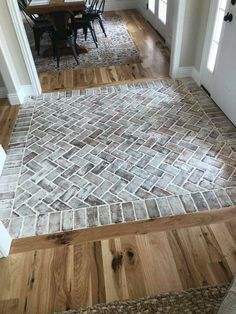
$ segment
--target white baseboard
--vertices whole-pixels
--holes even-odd
[[[195,69],[197,68],[193,67],[192,76],[192,77],[196,83],[200,86],[201,79],[200,76],[200,72]]]
[[[10,249],[12,241],[12,240],[8,232],[5,228],[3,224],[0,221],[0,258],[5,257],[7,257],[9,254]],[[1,175],[6,158],[6,154],[4,150],[0,144],[0,175]]]
[[[182,78],[191,77],[199,86],[200,84],[200,74],[196,69],[195,67],[191,66],[187,67],[181,67],[179,68],[177,74],[176,72],[175,78]]]
[[[17,93],[13,94],[8,94],[8,98],[11,105],[15,105],[22,104],[24,102],[25,98],[31,96],[35,96],[34,94],[34,90],[32,86],[30,85],[23,85],[25,86],[21,86],[21,87]]]
[[[6,98],[7,96],[7,91],[5,87],[0,87],[0,98]]]
[[[23,103],[24,101],[24,96],[21,91],[21,89],[17,94],[15,93],[8,94],[8,99],[11,105],[18,105]]]
[[[172,37],[168,35],[166,35],[166,42],[165,43],[167,47],[171,50],[172,42]]]
[[[119,10],[136,9],[137,7],[136,0],[118,0],[120,1],[112,0],[107,0],[106,2],[105,11],[114,11]]]
[[[0,146],[0,176],[1,176],[4,165],[6,159],[6,155],[5,151],[1,145]]]
[[[24,85],[23,87],[22,85],[23,94],[24,92],[24,97],[36,96],[34,90],[34,89],[32,85]]]
[[[0,221],[0,258],[7,257],[9,254],[11,246],[12,240],[12,239],[8,232],[5,228],[3,224]]]
[[[192,77],[193,67],[189,66],[191,67],[179,67],[178,71],[176,75],[176,78],[181,78]]]

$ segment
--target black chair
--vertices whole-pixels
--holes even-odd
[[[94,27],[93,28],[93,23],[89,18],[88,16],[84,15],[80,16],[82,17],[75,16],[73,20],[74,36],[75,46],[76,48],[76,42],[78,34],[78,30],[83,29],[83,31],[85,38],[85,42],[87,39],[88,30],[90,31],[92,38],[96,47],[98,47],[97,38]]]
[[[48,18],[52,25],[54,29],[54,30],[52,34],[52,44],[53,48],[54,56],[57,60],[57,66],[59,69],[60,65],[60,44],[63,43],[68,43],[72,51],[74,57],[77,64],[79,64],[77,52],[76,45],[74,38],[74,31],[72,23],[73,19],[73,14],[70,12],[62,11],[58,11],[60,12],[52,12]]]
[[[32,29],[33,31],[35,43],[35,48],[39,56],[40,54],[40,44],[43,34],[48,33],[50,37],[51,37],[53,30],[53,28],[49,22],[46,18],[42,16],[32,15],[27,15],[26,10],[27,6],[29,5],[31,1],[25,0],[18,0],[18,4],[20,9],[22,13],[25,17],[27,22]]]
[[[85,40],[87,40],[87,36],[88,30],[89,29],[96,47],[98,47],[98,43],[96,34],[94,26],[94,22],[97,20],[98,21],[103,32],[105,36],[106,37],[107,37],[104,25],[103,24],[103,16],[105,4],[105,0],[85,0],[85,4],[87,8],[86,9],[80,17],[76,18],[75,17],[74,24],[75,36],[75,40],[76,42],[78,31],[79,29],[83,29],[85,37]]]
[[[93,24],[96,20],[98,21],[103,32],[106,38],[107,36],[104,25],[103,24],[103,16],[105,5],[105,0],[91,0],[91,3],[88,7],[85,12],[85,16],[87,16],[91,22],[92,20]],[[90,3],[90,0],[88,0],[89,1]]]

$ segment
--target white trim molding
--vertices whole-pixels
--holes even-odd
[[[184,24],[186,8],[186,1],[188,0],[176,0],[175,3],[174,20],[173,25],[172,46],[171,56],[170,69],[170,76],[173,78],[177,78],[179,74],[179,71],[181,71],[180,64],[180,60],[182,47],[183,37]]]
[[[23,56],[26,66],[32,87],[30,87],[31,93],[31,95],[27,95],[27,94],[24,96],[39,96],[42,92],[42,91],[39,79],[33,58],[28,41],[20,11],[16,0],[7,0],[7,3],[12,20],[12,21],[19,43]],[[25,91],[24,87],[23,88]]]
[[[0,67],[2,72],[2,76],[7,90],[13,91],[15,94],[15,101],[19,104],[21,103],[22,99],[19,94],[20,86],[20,84],[17,73],[15,69],[13,60],[12,60],[10,52],[6,41],[2,27],[0,25]],[[11,99],[9,99],[10,103],[15,104],[11,102]]]
[[[187,66],[189,67],[179,67],[177,72],[176,73],[176,78],[181,78],[192,77],[193,67],[191,66]]]
[[[1,221],[0,224],[0,258],[7,257],[9,255],[12,241],[12,239],[8,232],[2,223]]]
[[[6,159],[6,155],[5,151],[1,145],[0,146],[0,176],[1,176],[4,165]]]
[[[175,78],[182,78],[191,77],[199,86],[200,84],[200,74],[196,69],[194,66],[190,66],[186,67],[179,67],[178,71],[175,74]]]
[[[209,75],[207,75],[206,69],[207,65],[208,57],[210,50],[211,41],[214,28],[215,21],[217,9],[218,2],[214,0],[210,0],[210,7],[209,11],[208,20],[205,37],[201,62],[200,69],[200,83],[204,85],[204,87],[208,89],[209,92],[211,92],[212,83],[211,85],[212,76],[209,71]],[[206,78],[205,76],[206,73]]]
[[[197,71],[197,70],[194,66],[192,69],[192,74],[191,76],[194,80],[200,87],[201,84],[201,76],[199,71]]]
[[[15,93],[10,93],[7,95],[9,100],[12,106],[13,105],[22,104],[24,102],[25,98],[30,96],[34,95],[34,90],[32,86],[30,85],[24,85],[26,86],[21,86],[17,94]]]
[[[7,91],[5,87],[0,87],[0,98],[6,98],[7,96]]]
[[[137,7],[137,0],[118,0],[120,1],[114,0],[107,0],[106,3],[105,7],[105,11],[113,11],[122,10],[133,9]]]

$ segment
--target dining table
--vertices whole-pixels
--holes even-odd
[[[25,12],[29,15],[36,15],[34,14],[42,15],[49,14],[58,11],[72,11],[74,12],[79,11],[77,12],[82,11],[86,9],[85,1],[83,0],[35,0],[37,1],[32,0],[28,6]]]
[[[43,15],[46,17],[55,12],[64,11],[78,12],[82,12],[86,9],[85,0],[32,0],[28,6],[25,10],[26,14],[29,15]],[[48,48],[42,53],[42,57],[48,57],[52,56],[53,53],[52,48]],[[66,55],[71,54],[71,49],[67,46],[65,46],[61,48],[61,53],[62,55]],[[80,53],[88,53],[87,49],[81,46],[77,45],[77,51]]]

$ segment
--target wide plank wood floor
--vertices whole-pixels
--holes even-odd
[[[125,11],[119,11],[107,12],[106,15],[115,15],[122,16],[126,24],[128,30],[135,43],[139,49],[143,62],[139,64],[133,64],[117,66],[90,68],[73,70],[50,71],[42,73],[39,76],[42,88],[44,92],[49,92],[63,90],[69,90],[107,85],[120,83],[124,83],[143,80],[144,79],[157,79],[167,77],[169,76],[169,58],[166,54],[166,50],[163,50],[161,43],[163,43],[162,39],[144,18],[135,10],[127,10]]]
[[[14,127],[19,109],[19,106],[11,106],[8,101],[7,99],[0,99],[0,143],[5,150],[7,150],[10,140],[11,135]]]
[[[130,235],[94,242],[86,242],[75,245],[66,245],[55,248],[11,254],[8,258],[0,260],[0,313],[9,314],[51,314],[55,311],[89,306],[95,304],[117,300],[134,299],[150,295],[151,296],[165,292],[184,290],[195,287],[228,283],[236,276],[236,217],[227,222],[204,226],[187,228],[165,232],[155,232],[142,235]]]

